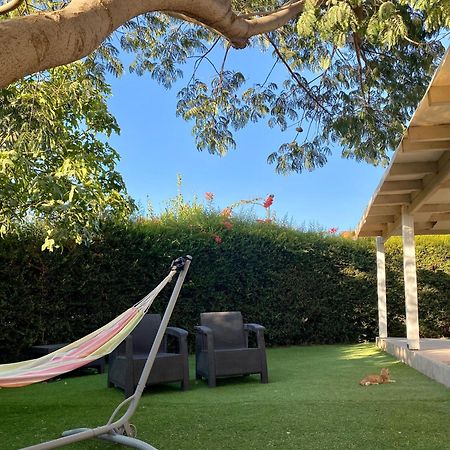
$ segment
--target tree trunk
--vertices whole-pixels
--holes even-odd
[[[232,11],[230,0],[74,0],[62,10],[42,13],[0,21],[0,41],[2,45],[0,56],[0,88],[25,76],[47,69],[70,63],[88,55],[101,45],[103,40],[119,27],[132,18],[144,13],[160,11],[179,16],[189,21],[209,27],[225,37],[237,48],[244,48],[251,36],[275,30],[286,23],[303,10],[303,0],[292,3],[271,14],[252,19],[240,17]]]

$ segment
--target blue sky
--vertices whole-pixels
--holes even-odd
[[[319,225],[326,229],[336,226],[340,231],[355,228],[385,169],[340,158],[339,150],[335,151],[324,168],[309,172],[285,176],[276,174],[273,166],[266,164],[267,156],[278,148],[281,143],[289,141],[294,128],[283,133],[277,129],[270,129],[264,122],[249,126],[235,134],[237,148],[222,158],[197,151],[191,131],[192,125],[175,116],[177,87],[167,91],[149,78],[126,73],[121,79],[110,79],[113,89],[113,96],[109,101],[110,110],[117,118],[122,131],[120,136],[111,138],[112,145],[119,151],[121,158],[118,167],[124,178],[131,196],[144,206],[149,198],[156,211],[161,210],[169,198],[174,197],[177,191],[177,174],[181,174],[183,179],[182,193],[188,201],[196,195],[202,200],[206,191],[215,193],[215,204],[222,208],[241,199],[248,199],[275,194],[273,209],[278,219],[288,218],[297,226]],[[249,77],[250,83],[263,82],[274,61],[270,57],[255,50],[231,51],[227,63],[227,68],[238,68]],[[278,66],[272,75],[275,81],[282,79],[283,68]],[[210,68],[203,64],[201,77],[211,76]],[[191,71],[188,67],[185,72],[185,83],[190,77]],[[217,53],[219,68],[223,49],[219,49]],[[263,217],[265,212],[261,209],[253,211]]]

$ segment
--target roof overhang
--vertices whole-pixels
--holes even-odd
[[[402,139],[391,160],[390,164],[370,201],[356,230],[356,237],[371,236],[381,236],[385,238],[399,234],[401,229],[402,212],[410,214],[414,217],[415,234],[450,234],[450,49],[449,49],[434,76],[423,98],[419,104]]]

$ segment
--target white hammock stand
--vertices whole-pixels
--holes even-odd
[[[159,348],[188,270],[192,259],[191,256],[177,258],[172,264],[171,271],[178,271],[178,277],[162,320],[136,388],[134,394],[129,397],[119,404],[105,425],[94,428],[81,428],[65,431],[60,438],[21,449],[24,450],[44,450],[56,448],[89,439],[94,438],[110,441],[129,447],[144,450],[158,450],[154,447],[136,438],[136,429],[129,421],[135,412],[143,392]],[[128,404],[128,408],[121,418],[115,420],[115,417],[126,404]]]

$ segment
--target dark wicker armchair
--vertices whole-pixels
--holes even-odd
[[[262,383],[268,383],[268,377],[263,326],[255,324],[244,324],[241,312],[210,312],[201,314],[201,326],[195,327],[196,333],[196,379],[207,378],[209,387],[216,387],[216,377],[225,377],[239,375],[260,374]],[[250,331],[256,334],[256,347],[248,347],[248,335]]]
[[[136,387],[161,322],[161,316],[157,314],[146,314],[134,330],[119,347],[111,353],[109,361],[108,380],[108,387],[117,387],[124,389],[126,397],[132,395]],[[155,360],[148,379],[146,385],[181,381],[182,390],[188,389],[189,385],[188,357],[187,338],[188,332],[182,329],[173,327],[167,327],[165,335]],[[167,343],[168,335],[177,339],[178,353],[168,353]]]

